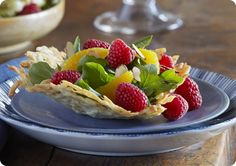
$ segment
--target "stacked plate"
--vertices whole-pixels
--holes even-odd
[[[205,140],[219,134],[236,123],[236,81],[230,79],[222,75],[198,69],[192,69],[191,75],[197,82],[203,97],[203,104],[200,109],[190,112],[183,118],[177,121],[172,122],[168,122],[162,116],[149,120],[106,120],[96,119],[81,115],[75,114],[74,112],[60,104],[40,94],[35,94],[29,93],[24,90],[18,90],[18,93],[12,98],[8,97],[9,88],[17,78],[10,79],[0,85],[0,118],[7,123],[17,129],[39,140],[53,145],[60,148],[82,153],[99,155],[120,156],[127,156],[151,154],[166,152],[176,150]]]

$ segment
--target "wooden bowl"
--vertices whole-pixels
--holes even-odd
[[[12,17],[8,18],[0,18],[0,54],[12,52],[14,52],[20,49],[22,49],[30,44],[32,40],[38,39],[46,35],[52,31],[58,26],[64,15],[65,7],[65,0],[60,0],[62,1],[58,4],[46,10],[42,11],[38,13],[21,16]]]

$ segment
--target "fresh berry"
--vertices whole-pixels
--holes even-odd
[[[159,62],[161,66],[160,72],[162,73],[163,72],[166,70],[174,68],[174,63],[171,57],[165,54],[163,54],[160,61]]]
[[[85,43],[84,42],[83,49],[93,48],[97,47],[104,48],[108,49],[110,45],[110,44],[104,41],[103,41],[96,39],[88,39]]]
[[[25,15],[30,14],[37,13],[41,11],[40,7],[33,3],[26,5],[21,12],[18,13],[18,15]]]
[[[80,73],[76,72],[78,71],[72,70],[64,70],[66,71],[61,71],[54,73],[51,79],[51,82],[56,85],[60,84],[62,80],[64,80],[68,81],[72,83],[75,83],[80,77]]]
[[[127,65],[131,63],[134,60],[135,56],[135,51],[131,49],[128,45],[126,45],[124,41],[120,39],[115,39],[117,40],[113,41],[110,47],[109,53],[107,57],[108,62],[110,67],[112,68],[116,68],[123,64],[123,65]]]
[[[139,112],[146,108],[146,107],[148,103],[148,99],[144,92],[134,85],[129,83],[121,83],[116,90],[115,99],[115,103],[120,106],[124,108],[133,112]]]
[[[202,104],[202,97],[198,86],[196,82],[190,78],[189,77],[185,79],[184,83],[177,88],[175,92],[183,97],[188,102],[189,106],[189,111],[191,111],[199,108]]]
[[[181,96],[177,94],[175,94],[175,97],[172,102],[168,103],[164,105],[163,106],[167,109],[163,112],[163,116],[170,121],[178,120],[179,119],[183,117],[187,112],[189,107],[187,101]]]

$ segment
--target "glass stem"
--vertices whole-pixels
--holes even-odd
[[[161,11],[160,11],[158,6],[157,5],[156,0],[123,0],[123,4],[119,11],[117,13],[117,17],[122,20],[128,20],[132,19],[132,20],[136,19],[143,20],[152,20],[156,19],[154,17],[158,16]]]
[[[168,30],[173,30],[178,28],[183,25],[183,21],[176,15],[163,10],[158,6],[157,0],[122,0],[122,5],[117,11],[107,12],[97,17],[94,23],[95,27],[102,31],[111,33],[114,32],[118,32],[124,34],[133,34],[139,32],[144,32],[153,33]]]
[[[123,0],[123,4],[130,5],[140,5],[145,6],[146,5],[147,6],[152,5],[156,5],[156,0]]]

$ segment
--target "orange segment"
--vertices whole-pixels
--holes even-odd
[[[154,51],[145,49],[139,49],[143,55],[144,55],[146,64],[155,64],[157,66],[158,72],[159,74],[159,70],[160,66],[159,63],[158,56]]]
[[[156,53],[155,52],[151,50],[143,49],[139,48],[141,49],[139,49],[146,59],[145,60],[146,63],[149,64],[156,64],[158,62],[158,58]]]
[[[103,86],[98,88],[98,89],[95,90],[98,92],[106,96],[113,101],[115,101],[115,94],[116,90],[119,85],[119,84],[124,83],[131,83],[133,79],[133,75],[131,71],[128,71],[124,73],[118,77],[113,80],[109,83]]]
[[[62,67],[62,70],[77,70],[77,66],[81,58],[82,57],[86,55],[92,55],[96,56],[100,58],[104,58],[109,54],[108,49],[100,48],[92,48],[88,49],[82,50],[78,52],[65,61]]]

